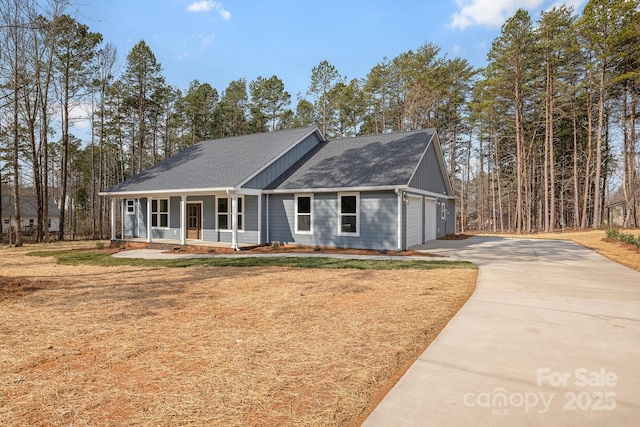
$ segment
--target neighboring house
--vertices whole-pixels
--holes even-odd
[[[627,215],[627,204],[625,200],[614,202],[607,205],[607,225],[610,227],[624,227],[625,219]]]
[[[22,229],[28,234],[37,224],[37,201],[35,196],[22,195],[20,198],[21,222]],[[0,196],[1,204],[1,214],[2,232],[7,233],[10,227],[16,227],[15,214],[14,197],[7,195]],[[48,226],[51,233],[59,230],[60,212],[56,204],[50,200],[48,208]]]
[[[455,199],[447,175],[437,135],[434,129],[400,133],[376,135],[330,141],[315,127],[234,137],[201,142],[102,193],[111,198],[112,240],[116,240],[116,212],[122,209],[122,239],[169,239],[184,244],[197,241],[226,243],[237,249],[240,244],[262,244],[276,241],[289,244],[375,249],[404,249],[455,231]]]

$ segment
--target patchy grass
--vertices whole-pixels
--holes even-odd
[[[157,260],[122,258],[114,258],[108,253],[92,251],[70,250],[61,250],[59,251],[41,251],[28,253],[29,256],[42,257],[54,257],[59,264],[68,265],[121,266],[123,265],[149,267],[234,267],[278,267],[347,269],[374,270],[401,270],[416,269],[420,270],[441,269],[473,269],[477,267],[470,262],[421,260],[380,260],[342,259],[327,257],[238,257],[190,258],[163,260]]]
[[[188,260],[197,264],[173,269],[166,264],[121,260],[105,266],[107,259],[85,251],[65,251],[82,245],[48,246],[58,252],[25,257],[37,247],[0,249],[0,418],[4,426],[42,425],[62,426],[77,425],[213,425],[236,426],[256,425],[357,426],[469,298],[475,286],[478,270],[469,268],[395,271],[346,268],[295,268],[276,266],[230,267],[198,264],[209,260]],[[314,259],[316,266],[331,261]]]

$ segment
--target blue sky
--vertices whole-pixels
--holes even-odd
[[[519,8],[528,9],[535,20],[541,12],[558,3],[552,0],[453,0],[439,1],[417,0],[325,0],[318,2],[299,0],[243,0],[89,0],[79,7],[79,19],[116,46],[123,65],[132,46],[144,38],[161,64],[167,83],[185,90],[193,79],[209,83],[221,93],[231,81],[244,78],[249,82],[260,76],[267,78],[277,74],[293,97],[291,107],[295,108],[298,92],[304,97],[308,88],[312,68],[326,59],[347,79],[364,78],[372,67],[386,58],[390,59],[411,49],[415,50],[427,42],[434,42],[449,57],[465,58],[476,67],[483,67],[492,41],[499,34],[501,25]],[[580,12],[586,0],[568,0]]]

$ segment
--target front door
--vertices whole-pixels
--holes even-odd
[[[201,204],[187,204],[187,239],[201,239]]]

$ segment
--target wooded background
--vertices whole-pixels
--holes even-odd
[[[193,80],[187,89],[174,87],[163,77],[162,66],[142,39],[123,57],[107,40],[74,17],[74,6],[66,0],[0,0],[0,190],[15,197],[14,213],[19,224],[20,194],[36,195],[38,206],[36,241],[82,237],[103,238],[109,233],[108,203],[98,193],[202,140],[305,126],[315,124],[330,138],[347,138],[358,135],[437,128],[458,200],[458,230],[534,232],[538,230],[551,231],[563,227],[582,228],[603,226],[605,206],[609,201],[627,201],[625,226],[638,227],[637,93],[640,80],[640,0],[591,0],[580,14],[567,7],[557,7],[536,17],[521,9],[506,21],[488,53],[486,69],[475,69],[465,58],[450,58],[430,42],[391,59],[383,58],[363,77],[347,81],[327,59],[311,69],[308,93],[299,95],[294,107],[283,82],[275,75],[248,82],[241,76],[220,92],[208,83]],[[61,208],[61,228],[55,237],[48,234],[46,202],[51,197]],[[84,108],[90,124],[90,137],[76,137],[70,112]],[[22,245],[22,232],[18,226],[15,244]]]

